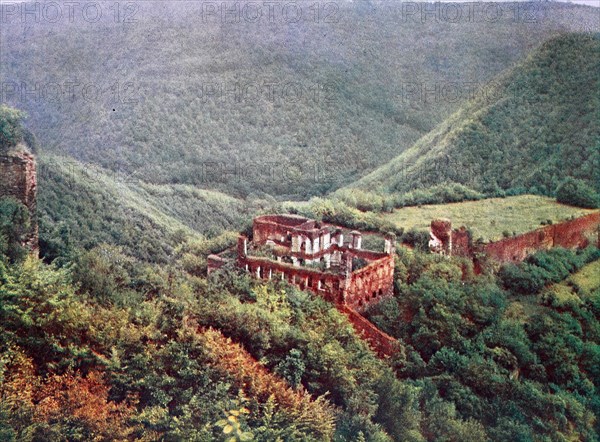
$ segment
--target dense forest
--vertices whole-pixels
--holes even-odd
[[[555,196],[560,187],[570,195],[581,194],[580,198],[562,198],[583,206],[595,207],[599,204],[600,180],[600,121],[597,116],[600,105],[600,34],[569,34],[552,39],[533,52],[521,63],[497,78],[487,92],[476,97],[397,158],[338,193],[343,198],[348,200],[359,191],[365,191],[360,200],[373,202],[372,209],[380,208],[383,200],[388,207],[437,202],[447,202],[508,194],[531,193]],[[563,181],[568,177],[574,181],[567,187]],[[374,197],[368,193],[384,195]]]
[[[137,21],[114,23],[110,14],[94,25],[76,21],[60,27],[48,22],[14,31],[11,23],[0,28],[2,94],[0,108],[0,156],[24,144],[37,154],[37,214],[13,198],[0,197],[0,441],[303,441],[368,442],[600,441],[600,250],[593,246],[578,250],[553,249],[532,254],[522,262],[502,265],[479,255],[473,260],[430,254],[428,231],[405,228],[392,217],[395,208],[482,199],[507,212],[489,222],[510,220],[513,201],[500,205],[486,198],[534,193],[542,196],[550,211],[557,202],[591,210],[599,205],[600,126],[598,122],[600,42],[597,32],[596,9],[543,1],[534,8],[535,21],[515,20],[518,3],[508,3],[502,20],[459,23],[401,19],[387,1],[336,2],[335,20],[241,24],[204,20],[200,2],[136,2]],[[383,246],[376,232],[396,235],[394,295],[364,312],[370,321],[399,342],[393,357],[378,358],[335,305],[285,282],[257,280],[231,264],[209,275],[206,256],[232,248],[240,231],[249,234],[252,217],[262,213],[296,213],[349,229],[365,230],[364,246]],[[84,80],[103,89],[102,99],[86,100],[79,92],[53,100],[10,89]],[[260,85],[273,81],[301,86],[308,92],[299,100],[287,96],[242,98],[213,90],[241,84]],[[424,100],[406,92],[417,81],[419,85],[475,84],[479,93],[450,100]],[[39,227],[39,255],[22,245],[35,222]]]
[[[534,255],[525,262],[475,276],[469,263],[399,247],[396,260],[396,295],[368,312],[369,319],[401,342],[401,350],[389,361],[379,360],[356,334],[346,318],[322,298],[285,284],[259,282],[233,268],[207,277],[185,259],[186,249],[167,266],[144,262],[123,253],[119,248],[104,243],[88,251],[72,252],[62,266],[13,252],[19,236],[10,220],[16,205],[4,201],[0,207],[2,242],[0,269],[0,434],[3,440],[325,440],[414,441],[551,440],[568,439],[597,440],[600,351],[598,249],[573,252],[559,249]],[[212,247],[197,240],[196,251]]]
[[[2,94],[1,101],[28,112],[30,126],[46,152],[101,166],[109,171],[155,184],[190,184],[240,197],[272,195],[279,199],[301,199],[327,193],[352,182],[393,159],[450,116],[477,91],[489,91],[495,84],[494,78],[552,36],[566,32],[599,32],[596,8],[551,2],[505,3],[497,18],[489,19],[485,3],[478,4],[477,14],[462,13],[458,22],[416,12],[414,16],[403,10],[405,2],[351,1],[334,2],[317,20],[306,8],[301,22],[288,22],[279,12],[272,22],[240,20],[232,22],[202,15],[207,2],[133,2],[137,9],[122,12],[134,21],[114,23],[114,2],[99,2],[104,12],[101,21],[92,23],[82,20],[79,8],[72,22],[22,24],[18,16],[10,18],[0,30]]]

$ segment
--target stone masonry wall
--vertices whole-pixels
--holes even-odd
[[[367,341],[371,348],[381,357],[391,356],[399,349],[399,344],[397,340],[380,330],[373,324],[357,312],[347,306],[343,305],[342,306],[338,306],[339,310],[346,315],[357,332],[363,339]]]
[[[353,272],[350,279],[349,285],[346,291],[345,304],[349,307],[358,311],[364,311],[369,305],[378,303],[385,297],[393,296],[394,257],[391,254],[375,261],[360,269]]]
[[[32,154],[25,152],[18,152],[5,155],[0,155],[0,197],[13,197],[22,203],[28,208],[32,222],[32,228],[25,244],[33,250],[37,250],[38,246],[38,230],[36,216],[37,186],[36,167],[35,159]]]
[[[553,247],[576,248],[584,247],[592,243],[598,244],[598,231],[600,224],[600,211],[573,220],[551,225],[509,238],[488,244],[483,248],[486,255],[500,262],[520,262],[530,254],[540,250],[545,250]]]

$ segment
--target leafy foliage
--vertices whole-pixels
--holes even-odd
[[[0,198],[0,258],[3,254],[9,261],[14,262],[23,258],[27,252],[27,248],[22,245],[30,232],[31,224],[29,210],[23,204],[12,198]]]
[[[543,195],[552,195],[559,184],[569,176],[590,185],[597,194],[600,190],[599,154],[600,127],[597,116],[600,97],[596,92],[600,86],[598,77],[600,41],[591,34],[567,34],[550,40],[528,56],[525,60],[499,77],[443,123],[389,163],[348,187],[382,193],[404,193],[437,185],[443,182],[454,182],[490,196],[528,192]]]
[[[241,19],[236,22],[222,22],[220,14],[206,18],[203,2],[170,3],[168,7],[156,2],[137,3],[133,23],[116,23],[108,9],[97,24],[75,19],[65,27],[50,23],[37,24],[23,36],[17,19],[2,26],[2,77],[6,84],[3,100],[28,112],[29,123],[47,152],[67,156],[155,184],[185,184],[214,189],[239,197],[262,197],[261,191],[282,198],[305,198],[330,192],[387,163],[451,115],[471,94],[472,84],[488,90],[487,82],[557,32],[597,29],[596,8],[535,1],[535,22],[515,21],[512,8],[492,22],[483,18],[487,5],[478,6],[477,20],[467,19],[466,8],[459,23],[407,14],[399,3],[343,1],[329,7],[316,19],[313,9],[303,6],[301,23],[287,22],[280,6],[272,24],[266,6],[257,22]],[[530,106],[511,107],[515,120],[528,120]],[[479,151],[503,150],[505,146],[492,140],[477,144]],[[460,91],[451,97],[422,91],[455,87]],[[539,113],[551,117],[560,113],[552,110],[559,101],[551,100],[552,107],[539,107]],[[553,79],[540,72],[540,91]],[[540,139],[532,151],[549,141],[553,146],[561,141]],[[422,37],[440,35],[435,44]],[[496,115],[505,113],[500,106],[492,119],[502,122]],[[582,130],[579,143],[585,144],[588,138]],[[574,93],[570,102],[583,103]],[[520,158],[506,150],[507,159]],[[49,84],[53,92],[42,93]],[[571,70],[584,72],[575,64]],[[9,91],[14,83],[17,93]]]
[[[522,440],[584,438],[594,441],[598,430],[598,407],[596,397],[600,379],[594,366],[598,361],[598,335],[597,284],[588,282],[586,296],[576,297],[577,302],[557,302],[554,288],[548,288],[537,297],[531,295],[552,281],[575,278],[577,270],[591,260],[597,268],[599,255],[596,247],[579,252],[556,249],[531,255],[523,264],[505,266],[497,277],[490,274],[477,276],[465,271],[465,262],[455,258],[450,259],[399,249],[396,296],[370,309],[368,316],[378,327],[401,340],[405,347],[392,361],[399,377],[421,387],[423,404],[421,426],[428,441],[443,437],[453,440]]]
[[[597,208],[599,205],[600,197],[594,189],[581,180],[574,179],[569,177],[559,185],[556,191],[556,197],[558,202],[584,208]]]
[[[24,112],[9,107],[5,105],[0,105],[0,154],[4,153],[22,141],[24,136],[24,130],[22,122],[26,115]]]

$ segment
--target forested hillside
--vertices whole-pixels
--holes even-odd
[[[600,404],[598,400],[600,353],[599,317],[600,283],[597,273],[600,255],[596,247],[577,252],[561,249],[539,252],[517,265],[510,264],[501,268],[496,277],[464,276],[465,263],[458,260],[400,250],[396,268],[398,278],[396,296],[372,308],[367,315],[376,325],[404,342],[404,351],[392,361],[397,374],[408,383],[421,386],[424,399],[424,415],[436,415],[439,420],[426,436],[427,440],[436,440],[450,428],[443,422],[445,416],[460,416],[481,430],[479,440],[505,441],[548,440],[598,440]]]
[[[485,2],[472,19],[451,20],[396,8],[393,1],[320,2],[296,23],[276,12],[273,20],[253,20],[210,9],[237,2],[98,2],[104,13],[99,21],[82,20],[78,8],[73,21],[28,23],[15,16],[0,16],[0,104],[8,103],[29,113],[24,128],[20,111],[0,105],[0,154],[27,143],[37,155],[37,183],[32,173],[29,190],[37,189],[37,214],[15,197],[0,197],[0,441],[149,441],[368,442],[597,441],[600,430],[600,250],[592,245],[582,250],[554,249],[533,254],[520,263],[500,265],[478,254],[477,271],[471,259],[430,254],[424,216],[454,216],[448,208],[420,204],[501,197],[460,205],[472,233],[494,239],[577,215],[596,205],[600,183],[600,40],[598,32],[600,9],[551,2],[505,3],[498,21],[481,15]],[[383,248],[381,232],[396,234],[393,295],[367,309],[365,317],[399,342],[391,358],[379,358],[357,334],[346,316],[321,296],[278,280],[258,280],[230,262],[218,272],[207,273],[207,256],[234,246],[240,231],[248,231],[253,216],[264,211],[299,213],[323,222],[365,231],[363,247]],[[26,239],[36,219],[39,224],[40,258],[31,253]],[[464,91],[456,98],[430,96],[450,84]],[[405,205],[419,206],[403,212],[381,213]],[[547,195],[506,198],[523,192]]]
[[[497,78],[492,89],[468,103],[413,146],[389,163],[350,186],[350,194],[355,189],[391,194],[401,194],[418,189],[414,196],[426,188],[450,182],[461,184],[478,192],[461,190],[467,199],[480,198],[482,193],[494,195],[502,190],[514,193],[528,192],[554,195],[557,188],[568,176],[584,182],[596,192],[600,191],[600,121],[598,114],[600,103],[600,34],[562,36],[548,41],[517,66]],[[406,199],[399,195],[398,202]]]
[[[162,185],[148,184],[131,176],[118,174],[89,164],[85,165],[66,157],[45,154],[39,157],[39,175],[38,216],[40,225],[41,249],[44,256],[49,259],[65,254],[68,250],[89,249],[101,243],[107,243],[123,247],[127,254],[148,261],[165,263],[172,259],[176,246],[200,238],[215,237],[227,231],[237,231],[249,224],[253,214],[265,207],[269,207],[274,201],[257,199],[240,200],[215,191],[204,190],[188,185]]]
[[[475,90],[487,88],[486,83],[550,37],[562,32],[598,30],[598,11],[594,8],[545,2],[503,4],[499,13],[480,3],[472,14],[465,10],[456,21],[455,12],[442,10],[428,15],[420,9],[410,12],[391,2],[334,2],[314,19],[314,10],[303,9],[303,20],[294,22],[278,8],[272,21],[265,12],[261,20],[223,19],[220,12],[206,16],[205,2],[139,2],[134,10],[124,10],[115,24],[113,2],[100,2],[104,14],[99,22],[84,21],[78,8],[72,21],[65,19],[56,24],[45,20],[23,24],[19,16],[7,18],[2,27],[0,77],[4,85],[1,100],[30,114],[28,123],[46,151],[91,163],[156,184],[191,184],[240,196],[264,191],[279,198],[296,199],[324,193],[350,183],[400,154],[455,111]]]
[[[283,283],[258,281],[232,268],[207,278],[189,268],[185,249],[167,266],[145,263],[105,244],[71,258],[68,266],[49,265],[31,257],[12,258],[5,254],[14,244],[0,243],[0,434],[1,440],[196,440],[319,441],[424,441],[457,440],[466,442],[578,438],[594,441],[598,430],[598,358],[598,249],[575,252],[560,250],[540,253],[518,266],[504,266],[497,275],[475,275],[467,262],[399,248],[396,263],[396,296],[372,309],[368,315],[374,323],[400,340],[401,350],[389,361],[378,360],[334,306],[319,297]],[[4,201],[0,207],[0,237],[18,239],[11,231],[16,225],[7,223]],[[196,241],[197,257],[210,248],[210,243]]]

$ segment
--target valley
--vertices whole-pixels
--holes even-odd
[[[600,211],[600,7],[560,2],[417,3],[373,0],[318,3],[164,1],[0,3],[0,441],[413,442],[597,441],[600,433]]]

